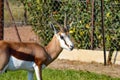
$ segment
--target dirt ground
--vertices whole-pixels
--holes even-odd
[[[76,61],[62,60],[57,60],[59,59],[56,60],[48,66],[48,67],[56,69],[71,69],[81,71],[81,70],[84,71],[92,72],[100,74],[104,74],[112,77],[120,77],[120,65],[117,65],[105,66],[102,64],[94,62],[89,63],[85,62]]]
[[[120,65],[117,65],[105,66],[102,64],[94,62],[89,63],[77,61],[62,60],[58,60],[58,59],[56,60],[48,66],[49,68],[64,69],[71,69],[78,70],[82,71],[80,70],[91,72],[100,73],[98,74],[103,74],[114,77],[120,77]],[[38,42],[38,38],[32,30],[30,26],[25,27],[25,26],[21,27],[18,27],[19,33],[21,38],[23,42]],[[7,27],[9,28],[4,28],[4,40],[11,41],[18,41],[17,35],[15,33],[15,29],[12,27]]]

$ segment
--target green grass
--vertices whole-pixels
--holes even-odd
[[[112,78],[112,77],[100,74],[96,74],[94,73],[81,71],[67,70],[62,70],[48,69],[44,69],[43,72],[43,80],[120,80],[120,78]],[[27,72],[23,71],[7,71],[9,72],[0,75],[0,80],[27,80]],[[36,80],[36,79],[34,76],[35,80]]]

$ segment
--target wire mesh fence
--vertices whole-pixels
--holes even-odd
[[[13,16],[15,20],[15,22],[17,26],[21,26],[26,24],[26,20],[28,18],[24,16],[28,14],[25,12],[23,4],[19,1],[8,0],[9,6]],[[7,27],[15,25],[14,24],[14,23],[11,16],[10,12],[7,6],[6,1],[4,1],[4,26]]]
[[[40,2],[39,0],[23,2],[23,3],[21,1],[17,1],[9,0],[10,7],[13,15],[15,19],[15,23],[19,26],[26,24],[29,24],[35,26],[34,29],[40,36],[43,36],[43,39],[50,40],[50,37],[48,36],[51,36],[49,26],[49,22],[52,22],[50,15],[53,14],[53,16],[58,23],[62,25],[63,25],[64,21],[63,21],[65,12],[67,15],[68,20],[67,24],[71,26],[70,31],[72,37],[73,37],[75,45],[77,48],[90,49],[91,45],[91,33],[92,29],[91,25],[92,7],[92,1],[86,3],[86,0],[57,0],[46,1]],[[105,34],[106,46],[107,50],[111,49],[115,49],[119,50],[120,48],[120,1],[114,0],[105,0],[104,3],[104,12]],[[94,36],[93,38],[94,42],[93,43],[94,49],[102,49],[103,44],[102,41],[102,36],[101,31],[102,33],[101,24],[100,0],[95,0],[95,5],[94,3],[95,9],[95,13],[94,11],[95,18],[94,16],[95,24]],[[9,13],[7,8],[5,6],[4,10],[5,14],[5,26],[9,26],[13,24]],[[42,29],[43,31],[45,34],[41,34],[41,33]],[[25,3],[27,4],[24,5],[24,2]],[[27,10],[27,11],[25,10],[26,8]],[[47,34],[49,35],[44,35]],[[90,0],[87,0],[88,1]],[[39,29],[41,30],[38,30]]]

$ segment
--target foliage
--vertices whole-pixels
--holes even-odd
[[[12,14],[14,18],[14,19],[16,22],[17,27],[19,23],[20,25],[19,21],[24,22],[24,13],[23,15],[24,11],[23,7],[24,7],[20,1],[8,0],[9,5],[12,12]],[[10,13],[6,5],[6,3],[4,3],[4,26],[7,27],[5,26],[9,26],[13,25],[13,23],[12,19],[10,15]],[[18,15],[18,13],[19,13],[19,14]]]
[[[114,1],[116,0],[111,1],[113,0],[106,0],[106,2],[104,2],[104,21],[105,33],[106,45],[107,49],[112,48],[116,48],[116,46],[120,45],[119,43],[120,41],[120,34],[119,36],[120,32],[120,21],[119,23],[120,17],[120,10],[119,12],[120,7],[116,5],[119,3],[120,3],[120,2],[115,2],[118,0]],[[101,33],[102,31],[99,27],[101,26],[100,23],[101,25],[100,20],[101,22],[100,13],[100,2],[96,2],[96,8],[98,8],[96,11],[96,16],[97,14],[96,19],[96,23],[95,21],[96,25],[96,30],[95,34],[97,35],[97,40],[99,44],[99,47],[102,47],[102,37]]]
[[[29,14],[29,23],[27,24],[31,24],[33,26],[33,30],[39,35],[42,41],[41,40],[42,44],[46,45],[51,38],[53,34],[51,31],[50,26],[49,28],[50,16],[49,18],[50,14],[50,7],[49,6],[50,2],[46,2],[43,0],[23,0],[25,1],[21,0],[21,1],[24,5],[27,10],[28,10]]]
[[[71,27],[70,30],[71,35],[74,39],[75,46],[78,48],[90,49],[91,43],[90,44],[91,34],[90,36],[91,32],[91,8],[92,10],[91,4],[86,5],[86,3],[79,0],[62,0],[62,1],[59,6],[52,4],[54,3],[53,0],[45,1],[47,0],[24,0],[23,3],[25,4],[25,8],[29,11],[30,17],[30,24],[34,25],[33,26],[34,31],[40,36],[44,45],[45,45],[50,41],[53,34],[49,26],[49,22],[51,22],[53,23],[50,16],[52,12],[53,14],[54,12],[53,16],[58,23],[59,21],[59,24],[63,24],[64,14],[67,13],[68,21],[67,25],[68,24],[70,24]],[[106,45],[108,49],[114,44],[116,45],[114,47],[117,45],[120,45],[120,21],[120,7],[118,6],[119,0],[105,0],[104,3],[104,17],[105,31]],[[102,42],[102,36],[101,31],[102,33],[101,24],[101,13],[100,9],[101,3],[100,5],[100,0],[96,0],[98,1],[95,1],[95,26],[94,43],[94,47],[97,48],[101,48],[103,43]],[[113,42],[116,41],[116,43]],[[56,25],[55,23],[54,25]],[[55,13],[56,12],[58,13]]]
[[[49,68],[43,70],[43,79],[46,80],[64,80],[62,79],[67,80],[120,80],[120,78],[112,78],[112,77],[100,74],[91,73],[91,72],[82,71],[68,70],[62,70],[48,69]],[[13,71],[7,71],[9,72],[0,75],[0,80],[27,80],[27,72],[26,71],[22,71],[20,70],[21,71],[17,71],[11,72]],[[36,80],[35,74],[34,76],[34,80]]]

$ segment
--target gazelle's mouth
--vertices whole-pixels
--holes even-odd
[[[72,51],[74,48],[74,46],[72,45],[69,46],[70,51]]]
[[[73,50],[74,48],[74,46],[72,46],[71,45],[70,50]]]

